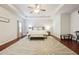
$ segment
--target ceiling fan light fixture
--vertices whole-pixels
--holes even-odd
[[[36,7],[27,7],[33,9],[30,13],[39,13],[41,11],[47,11],[45,9],[41,9],[39,4],[35,4],[34,6]]]
[[[35,9],[34,11],[35,13],[39,13],[40,10],[39,9]]]

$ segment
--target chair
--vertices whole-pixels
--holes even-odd
[[[79,31],[76,31],[76,43],[79,39]]]
[[[71,34],[65,34],[60,36],[62,41],[63,38],[64,39],[72,40],[73,35]]]

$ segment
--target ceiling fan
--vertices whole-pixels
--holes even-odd
[[[39,4],[35,4],[34,6],[30,6],[27,8],[34,9],[29,13],[39,13],[41,11],[47,11],[45,9],[41,9],[41,5]]]

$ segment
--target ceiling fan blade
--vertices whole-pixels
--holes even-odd
[[[32,9],[34,8],[32,7],[27,7]]]
[[[44,9],[39,9],[42,11],[47,11]]]

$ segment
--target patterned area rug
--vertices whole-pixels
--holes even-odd
[[[43,40],[31,40],[26,37],[22,39],[16,43],[7,48],[0,52],[1,55],[75,55],[76,53],[71,50],[55,39],[53,37],[49,36],[48,35],[47,39]]]

